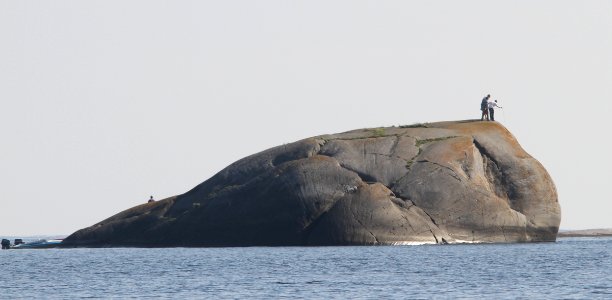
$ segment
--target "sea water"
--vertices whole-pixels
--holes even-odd
[[[132,248],[86,249],[6,250],[0,252],[0,298],[135,298],[280,299],[430,299],[482,298],[487,299],[612,299],[612,238],[563,238],[554,243],[397,246],[332,247],[257,247],[235,248],[162,248],[154,249]]]

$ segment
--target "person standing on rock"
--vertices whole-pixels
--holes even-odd
[[[494,116],[494,107],[497,107],[501,109],[503,107],[498,106],[497,104],[497,100],[493,101],[489,101],[488,104],[489,115],[490,121],[495,121]]]
[[[488,94],[482,99],[481,106],[481,111],[482,113],[481,117],[481,121],[487,120],[487,121],[489,120],[488,107],[488,101],[490,97],[490,94]]]
[[[155,202],[154,198],[152,197],[154,196],[150,196],[150,200],[149,198],[148,203]]]

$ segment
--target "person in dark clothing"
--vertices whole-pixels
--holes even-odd
[[[154,196],[150,196],[150,200],[149,198],[148,203],[155,202],[154,198],[152,197]]]
[[[487,121],[489,120],[488,107],[488,101],[490,97],[490,95],[488,94],[482,99],[481,106],[481,110],[482,114],[481,117],[481,121],[487,120]]]
[[[497,100],[493,101],[489,101],[488,104],[489,115],[490,121],[495,121],[494,116],[494,107],[503,108],[497,105]]]

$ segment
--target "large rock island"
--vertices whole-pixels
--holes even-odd
[[[560,208],[554,183],[542,165],[523,150],[510,132],[497,122],[456,121],[383,128],[363,129],[337,134],[319,136],[272,148],[239,160],[184,194],[131,208],[90,227],[75,232],[64,241],[65,246],[131,246],[154,247],[179,246],[221,246],[368,245],[482,242],[516,242],[555,241],[560,221]]]

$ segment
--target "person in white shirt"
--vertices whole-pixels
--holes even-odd
[[[494,107],[503,108],[497,105],[497,100],[493,101],[489,101],[488,103],[489,115],[490,121],[495,121],[494,118]]]

